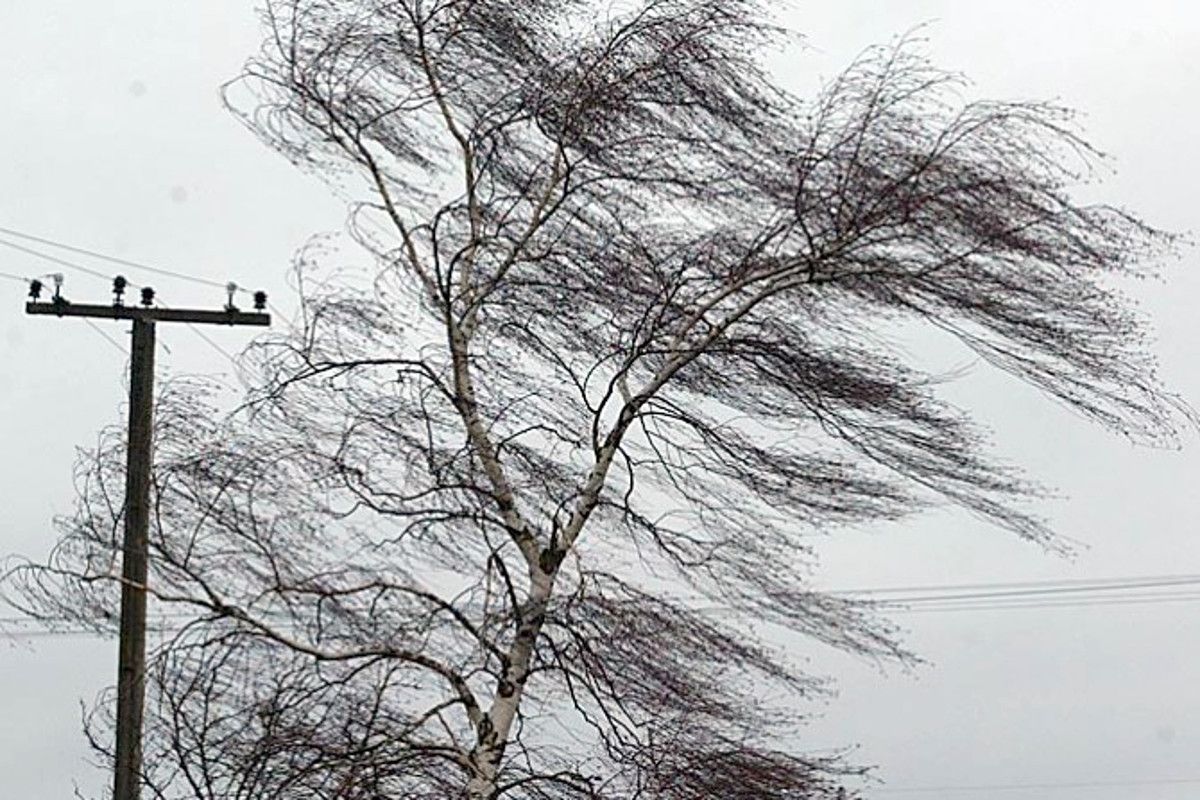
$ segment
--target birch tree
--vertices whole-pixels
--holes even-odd
[[[226,93],[231,108],[266,144],[349,199],[351,238],[372,255],[369,274],[338,268],[347,251],[301,253],[296,271],[303,305],[294,331],[259,341],[245,362],[256,389],[238,413],[217,418],[196,386],[177,388],[159,407],[151,593],[177,625],[153,657],[145,779],[159,798],[836,798],[852,764],[806,755],[800,707],[821,685],[756,633],[761,623],[870,658],[906,658],[888,625],[859,604],[807,589],[812,531],[901,520],[934,504],[952,504],[1045,547],[1058,544],[1030,504],[1039,488],[991,454],[988,440],[898,342],[948,338],[1105,427],[1145,442],[1171,442],[1188,410],[1157,385],[1142,326],[1112,281],[1149,272],[1175,243],[1125,210],[1073,199],[1103,163],[1064,109],[1046,103],[965,101],[962,81],[929,65],[913,41],[869,50],[811,99],[793,96],[761,64],[765,48],[791,42],[755,0],[647,0],[603,5],[582,0],[269,0],[262,9],[267,41]],[[41,615],[71,614],[105,630],[116,603],[119,436],[82,466],[80,507],[50,563],[17,572],[22,604]],[[92,728],[105,748],[103,703]]]

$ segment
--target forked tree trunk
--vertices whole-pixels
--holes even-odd
[[[555,565],[548,571],[539,566],[535,567],[529,599],[522,610],[522,620],[508,654],[509,662],[497,685],[492,705],[479,726],[476,743],[469,756],[474,772],[466,787],[466,800],[492,800],[497,796],[499,771],[528,675],[536,641],[544,624],[547,605],[552,592],[557,570]]]

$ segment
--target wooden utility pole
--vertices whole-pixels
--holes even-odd
[[[31,282],[27,314],[132,320],[127,459],[118,671],[118,701],[115,756],[114,800],[139,800],[141,792],[141,742],[144,699],[147,576],[152,448],[155,327],[157,322],[268,326],[271,318],[264,312],[266,293],[255,292],[255,313],[239,311],[232,303],[234,288],[231,284],[228,303],[223,310],[189,310],[154,308],[154,291],[148,287],[141,290],[142,307],[127,307],[121,302],[127,282],[119,276],[114,281],[114,303],[110,305],[85,305],[70,303],[61,297],[59,277],[53,299],[40,302],[41,282]]]
[[[145,588],[148,574],[148,541],[152,448],[155,322],[141,319],[133,319],[127,441],[127,461],[118,668],[114,800],[136,800],[140,795],[141,736],[143,713],[146,610]]]

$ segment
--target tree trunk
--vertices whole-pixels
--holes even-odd
[[[499,770],[520,703],[531,662],[535,644],[545,620],[545,613],[553,588],[557,570],[555,565],[549,570],[535,568],[528,602],[523,606],[521,623],[508,654],[509,662],[497,684],[492,706],[479,726],[476,743],[469,756],[474,772],[466,787],[466,800],[493,800],[497,795]]]

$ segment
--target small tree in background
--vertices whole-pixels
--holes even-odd
[[[256,389],[244,410],[213,424],[201,389],[180,386],[160,404],[151,590],[166,611],[186,616],[155,655],[145,752],[154,798],[832,798],[851,767],[798,748],[796,700],[819,686],[754,632],[760,621],[872,658],[905,657],[885,626],[855,603],[805,589],[809,530],[898,519],[945,500],[1046,546],[1054,537],[1022,504],[1037,491],[1016,472],[989,459],[984,439],[889,334],[922,326],[952,335],[986,360],[1109,428],[1143,440],[1168,441],[1188,410],[1157,387],[1139,322],[1108,284],[1167,255],[1173,240],[1118,208],[1079,205],[1069,195],[1100,159],[1058,106],[958,101],[959,79],[930,67],[908,43],[869,51],[809,101],[774,84],[757,57],[778,35],[757,1],[643,0],[614,7],[586,2],[270,0],[264,10],[268,41],[238,82],[258,99],[238,113],[274,149],[354,195],[350,232],[377,260],[368,286],[301,264],[302,306],[297,331],[260,342],[248,363]],[[107,630],[115,602],[120,439],[109,440],[82,471],[81,505],[50,563],[17,572],[23,605],[46,617],[68,614]]]

